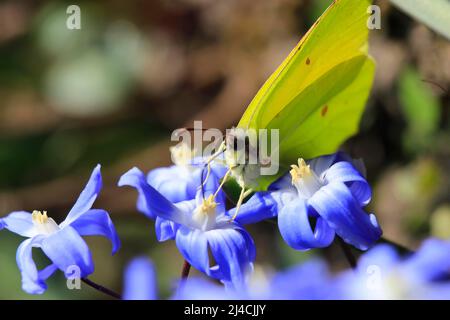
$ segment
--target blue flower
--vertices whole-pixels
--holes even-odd
[[[450,242],[436,239],[428,239],[422,245],[417,252],[405,258],[400,257],[394,247],[384,244],[378,245],[363,255],[359,260],[356,272],[353,270],[342,274],[335,281],[335,287],[334,291],[339,299],[432,299],[450,299]]]
[[[172,157],[177,165],[159,168],[152,170],[145,176],[143,172],[137,168],[133,168],[123,175],[119,181],[118,186],[130,186],[136,188],[138,192],[137,207],[138,211],[150,218],[155,220],[155,229],[158,241],[162,241],[174,239],[177,227],[174,222],[160,217],[153,212],[152,208],[147,202],[144,190],[149,184],[170,201],[174,203],[194,199],[198,190],[198,186],[202,183],[203,170],[205,166],[203,159],[198,157],[191,159],[192,151],[182,144],[171,148]],[[211,174],[218,179],[225,174],[226,167],[215,163],[211,167]]]
[[[124,282],[123,299],[128,300],[153,300],[157,299],[157,282],[153,263],[148,259],[144,257],[138,257],[131,261],[126,268],[124,278]]]
[[[255,275],[244,290],[234,290],[229,288],[225,288],[206,280],[199,278],[188,279],[179,292],[175,295],[174,299],[191,300],[218,300],[222,299],[245,300],[320,300],[329,299],[331,295],[330,291],[332,278],[324,261],[317,259],[313,259],[271,276],[261,275],[263,274]]]
[[[146,177],[142,171],[135,167],[123,174],[118,183],[118,186],[130,186],[136,188],[138,192],[137,207],[138,211],[150,218],[155,220],[155,230],[158,241],[164,241],[174,239],[178,225],[172,221],[167,220],[156,215],[147,199],[146,192],[150,186],[150,185]],[[176,172],[178,167],[174,166],[172,170],[167,169],[168,173]],[[165,177],[164,169],[164,171],[157,171],[158,175],[160,174],[161,178]],[[167,179],[167,186],[171,182]],[[176,181],[173,176],[171,181]],[[166,177],[171,177],[169,174]],[[171,193],[167,196],[170,197]],[[198,181],[200,181],[199,177]]]
[[[113,255],[120,247],[120,242],[111,219],[106,211],[91,208],[100,191],[102,183],[99,164],[93,171],[89,181],[64,221],[58,225],[53,219],[47,216],[47,212],[33,211],[33,213],[22,211],[13,212],[0,220],[0,229],[5,228],[28,239],[21,243],[17,251],[17,263],[22,276],[22,289],[31,294],[42,294],[47,288],[45,281],[58,269],[64,272],[67,277],[73,276],[73,267],[78,267],[80,271],[80,277],[85,277],[94,272],[94,265],[91,253],[87,245],[81,236],[97,235],[107,237],[112,243],[112,251]],[[32,248],[41,248],[52,263],[42,270],[38,270],[32,256]]]
[[[218,191],[219,181],[218,177],[212,173],[202,189],[197,191],[195,199],[179,202],[174,204],[166,197],[145,181],[136,169],[132,169],[121,177],[119,184],[135,186],[138,190],[149,212],[168,222],[173,223],[176,227],[166,233],[165,229],[157,226],[158,239],[168,239],[167,233],[172,232],[178,248],[185,259],[194,267],[212,277],[220,280],[227,285],[238,287],[244,283],[247,272],[252,268],[252,263],[255,258],[255,246],[251,237],[238,223],[231,221],[229,216],[225,209],[225,199],[223,191]],[[217,265],[211,266],[209,250],[214,258]]]
[[[299,159],[298,165],[293,165],[289,175],[286,175],[272,185],[269,192],[259,193],[252,197],[239,212],[237,220],[243,224],[258,222],[271,217],[278,216],[278,227],[283,238],[293,249],[304,250],[312,248],[325,247],[331,244],[336,234],[346,242],[362,250],[368,249],[382,234],[381,230],[374,215],[366,213],[362,208],[368,204],[371,198],[371,188],[363,176],[348,159],[346,155],[338,153],[333,155],[316,158],[306,163],[303,159]],[[314,221],[316,226],[311,226]]]
[[[145,257],[136,257],[127,266],[124,273],[124,279],[122,300],[158,300],[157,287],[157,279],[154,265],[151,260]],[[211,282],[203,280],[199,280],[196,278],[178,281],[178,288],[183,290],[176,290],[171,299],[179,300],[184,298],[184,295],[180,294],[180,292],[184,292],[184,288],[188,285],[190,293],[189,294],[190,299],[198,293],[201,293],[205,299],[232,299],[231,295],[227,297],[227,293],[224,289],[224,286],[220,286],[216,284],[212,285]]]
[[[222,285],[213,282],[200,277],[193,277],[183,281],[180,286],[180,290],[177,290],[174,294],[171,299],[174,300],[249,300],[246,290],[236,290],[230,287],[227,288]]]
[[[271,280],[270,285],[264,296],[255,297],[258,299],[285,300],[320,300],[329,299],[330,295],[330,284],[332,277],[325,262],[315,258],[281,272],[275,275]]]

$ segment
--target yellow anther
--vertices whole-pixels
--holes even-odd
[[[45,224],[48,220],[47,211],[43,211],[43,212],[36,210],[35,209],[32,213],[32,221],[41,224]]]
[[[204,230],[208,230],[214,226],[215,224],[216,212],[216,208],[218,204],[215,201],[215,197],[211,194],[207,199],[203,199],[201,204],[195,209],[193,216],[193,220],[197,223],[198,227]]]
[[[214,214],[215,214],[216,211],[215,210],[217,206],[214,195],[210,195],[207,199],[203,199],[202,204],[199,206],[198,211],[202,213],[209,216],[209,215]]]
[[[310,165],[307,165],[304,159],[300,158],[298,161],[298,166],[296,165],[291,165],[292,170],[291,168],[290,172],[292,179],[292,184],[293,184],[299,180],[308,176],[312,174],[311,173]]]

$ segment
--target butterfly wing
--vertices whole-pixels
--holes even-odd
[[[335,0],[264,84],[250,104],[239,122],[238,127],[247,129],[251,128],[256,129],[266,128],[271,129],[279,129],[280,142],[279,147],[281,165],[289,165],[296,162],[297,157],[310,158],[334,152],[345,139],[356,133],[362,112],[371,88],[374,75],[374,63],[368,55],[368,24],[370,0]],[[266,177],[262,179],[270,180],[272,178]]]

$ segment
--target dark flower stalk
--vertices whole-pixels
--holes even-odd
[[[190,263],[185,260],[183,264],[183,266],[181,274],[181,280],[184,280],[188,278],[190,271],[191,267]]]
[[[351,250],[351,247],[346,243],[339,237],[338,238],[338,242],[344,254],[347,261],[351,267],[352,269],[356,269],[357,263],[357,261]]]
[[[115,292],[114,291],[103,286],[98,284],[87,278],[82,278],[81,280],[86,284],[94,289],[112,297],[116,299],[122,299],[121,295]]]

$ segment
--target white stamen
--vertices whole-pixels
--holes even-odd
[[[199,226],[202,230],[209,230],[214,226],[216,218],[216,210],[217,204],[213,195],[210,195],[207,199],[203,199],[201,204],[195,209],[193,216],[193,220],[196,221]]]
[[[292,183],[296,188],[300,196],[304,198],[309,198],[313,196],[315,192],[316,192],[321,188],[322,184],[320,180],[316,175],[314,171],[306,163],[301,157],[298,161],[298,165],[292,165],[290,173],[292,178]]]
[[[59,230],[60,229],[59,227],[53,219],[48,217],[46,211],[41,212],[41,211],[34,210],[32,213],[32,221],[34,226],[39,234],[48,235],[53,233]]]

